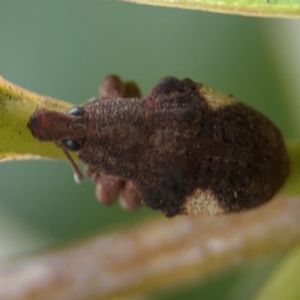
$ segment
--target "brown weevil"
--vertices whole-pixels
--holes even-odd
[[[110,204],[120,195],[123,205],[131,210],[142,202],[154,210],[159,210],[168,217],[181,214],[211,215],[246,210],[266,202],[280,189],[289,173],[289,161],[282,135],[275,125],[260,113],[230,96],[219,93],[201,84],[196,83],[189,79],[179,80],[173,77],[167,77],[159,81],[146,97],[141,98],[138,87],[133,83],[124,83],[116,76],[107,76],[100,87],[100,98],[71,109],[65,113],[39,109],[31,116],[28,126],[34,137],[41,141],[52,141],[64,151],[74,168],[76,174],[81,174],[67,151],[76,151],[80,160],[84,162],[88,176],[97,182],[97,195],[103,203]]]

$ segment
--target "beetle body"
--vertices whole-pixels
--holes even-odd
[[[152,209],[159,210],[169,217],[179,214],[187,214],[210,215],[245,210],[268,201],[284,183],[289,171],[289,160],[281,133],[274,124],[258,112],[230,96],[223,95],[188,79],[180,80],[173,77],[168,77],[161,80],[145,98],[121,98],[115,97],[102,99],[87,103],[69,113],[52,112],[42,109],[35,111],[28,124],[29,128],[35,137],[40,140],[50,140],[66,150],[78,151],[79,159],[83,161],[89,169],[131,181],[143,202]]]

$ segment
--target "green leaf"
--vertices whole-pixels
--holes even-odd
[[[19,87],[11,83],[0,77],[0,144],[0,162],[8,160],[44,157],[53,158],[64,158],[62,151],[57,148],[53,143],[42,143],[34,139],[27,127],[27,123],[30,117],[36,109],[42,107],[60,111],[68,109],[71,105],[65,102],[56,100],[51,98],[35,94]]]
[[[300,186],[299,182],[300,176],[300,140],[292,140],[294,141],[289,141],[288,140],[287,145],[290,161],[290,174],[282,190],[281,191],[282,194],[289,195],[300,195]]]
[[[145,4],[159,6],[174,7],[187,9],[200,10],[215,12],[235,14],[251,16],[257,16],[288,17],[300,17],[300,2],[297,0],[122,0],[126,2],[131,2],[141,4]]]
[[[284,299],[293,300],[300,300],[300,287],[299,283],[300,275],[300,248],[298,248],[292,252],[275,271],[273,274],[259,292],[255,300],[280,300]]]

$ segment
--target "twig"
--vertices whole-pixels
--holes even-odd
[[[204,276],[212,272],[241,262],[246,259],[295,245],[300,242],[300,198],[278,197],[262,207],[243,213],[221,216],[201,218],[179,217],[170,220],[166,219],[155,219],[128,229],[98,237],[71,247],[25,261],[0,274],[0,299],[10,300],[15,299],[61,299],[110,299],[114,297],[129,297],[143,294],[155,289],[184,282],[199,276]]]

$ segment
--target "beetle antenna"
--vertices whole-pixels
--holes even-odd
[[[67,159],[70,163],[72,167],[74,174],[74,178],[75,182],[79,184],[83,181],[84,177],[82,173],[73,159],[70,155],[66,149],[62,148],[61,148]]]

